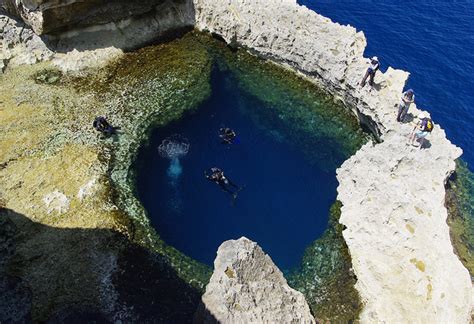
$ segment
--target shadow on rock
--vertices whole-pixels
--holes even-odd
[[[33,222],[27,217],[3,207],[0,211],[0,303],[0,323],[27,322],[71,323],[80,322],[97,323],[121,321],[147,323],[182,323],[191,322],[200,301],[201,292],[191,286],[180,278],[164,256],[149,251],[130,242],[123,234],[107,229],[70,229],[56,228]]]

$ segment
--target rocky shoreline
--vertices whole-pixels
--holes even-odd
[[[113,15],[76,26],[70,15],[62,25],[51,25],[57,15],[74,12],[74,7],[50,7],[42,1],[20,14],[39,34],[51,31],[57,33],[45,38],[34,33],[22,23],[5,16],[0,19],[3,25],[1,69],[52,60],[56,67],[37,65],[31,70],[19,67],[16,75],[6,74],[1,86],[4,93],[0,104],[16,108],[3,115],[13,123],[2,130],[8,131],[22,127],[39,136],[26,136],[16,131],[4,138],[7,149],[2,151],[0,176],[7,190],[0,190],[0,207],[13,223],[6,227],[20,230],[5,232],[5,246],[16,246],[19,252],[12,252],[16,259],[0,265],[0,275],[8,266],[8,273],[15,273],[15,265],[23,272],[22,276],[37,282],[33,297],[10,277],[0,284],[16,285],[20,301],[31,300],[37,308],[31,311],[35,320],[45,321],[53,309],[57,322],[68,318],[62,312],[72,300],[92,307],[91,318],[107,315],[109,320],[140,320],[137,314],[141,311],[151,318],[157,314],[145,309],[129,310],[134,301],[125,299],[132,289],[116,284],[118,267],[123,278],[129,278],[139,264],[144,263],[156,277],[156,285],[163,276],[182,288],[190,302],[182,307],[190,314],[203,282],[188,283],[192,278],[192,259],[181,263],[182,256],[172,248],[160,245],[147,230],[148,222],[133,194],[128,169],[110,168],[110,159],[128,161],[151,126],[148,122],[158,111],[143,109],[152,106],[163,108],[168,114],[160,123],[179,117],[181,111],[195,106],[203,97],[183,94],[182,107],[174,110],[175,98],[168,95],[191,88],[204,95],[209,68],[205,53],[198,57],[186,56],[185,52],[200,53],[192,42],[183,41],[174,50],[160,49],[154,54],[178,70],[191,66],[192,74],[183,82],[167,79],[166,66],[157,61],[157,78],[172,85],[155,89],[159,95],[143,103],[126,99],[137,97],[148,86],[134,72],[133,56],[122,62],[121,69],[108,74],[100,72],[105,63],[123,59],[123,52],[191,26],[218,36],[233,47],[240,47],[293,71],[330,93],[356,115],[362,125],[372,132],[378,143],[367,143],[338,169],[338,199],[342,204],[340,221],[345,227],[342,233],[349,249],[363,307],[360,317],[361,322],[445,322],[468,323],[471,315],[472,284],[469,274],[453,251],[447,223],[446,192],[445,185],[462,151],[450,143],[438,124],[429,138],[430,147],[420,150],[406,146],[406,136],[411,130],[412,124],[400,124],[395,121],[395,108],[408,76],[407,72],[391,69],[376,76],[376,91],[360,90],[357,85],[369,62],[362,56],[366,45],[365,36],[351,27],[336,24],[291,0],[215,0],[211,1],[195,0],[194,4],[189,1],[148,1],[147,6],[130,11],[128,16]],[[53,240],[41,248],[59,259],[63,257],[54,245],[68,242],[71,246],[91,236],[76,263],[69,254],[65,257],[80,270],[94,274],[82,280],[90,287],[101,286],[100,290],[73,296],[79,289],[68,274],[58,275],[67,284],[54,286],[64,298],[45,288],[40,277],[49,267],[35,256],[34,248],[44,239],[56,236],[64,240]],[[117,121],[132,131],[121,139],[120,149],[112,153],[113,143],[108,143],[104,149],[91,137],[88,122],[98,112],[93,105],[121,117]],[[97,82],[96,100],[118,100],[107,106],[88,100],[80,90],[63,93],[61,87],[46,88],[41,82],[56,84],[64,73],[82,71],[89,74],[91,67],[96,75],[91,82]],[[55,163],[73,158],[79,163],[63,167],[76,177],[45,179],[53,172]],[[51,125],[50,114],[64,118],[55,127],[66,130],[43,136],[37,128]],[[126,240],[115,232],[128,236],[133,233],[139,261],[131,262]],[[82,231],[62,232],[53,229],[72,227],[106,230],[105,236]],[[18,178],[18,173],[28,178],[28,171],[42,164],[44,177],[36,179]],[[177,256],[160,260],[148,255],[147,249],[158,250],[169,249],[166,255]],[[31,90],[21,93],[15,80],[22,77],[30,79]],[[111,76],[118,79],[104,97],[99,94]],[[36,115],[39,121],[36,126],[24,116],[20,121],[15,115],[23,116],[26,111]],[[42,234],[28,240],[19,233],[26,230]],[[116,243],[117,249],[92,252],[99,247]],[[33,89],[51,96],[34,101]],[[144,226],[135,226],[126,218],[133,214]],[[48,304],[42,303],[36,292],[45,292]],[[90,268],[82,269],[79,264],[85,256]],[[57,79],[43,71],[56,71],[62,69]],[[49,112],[48,108],[60,105],[64,111]],[[103,177],[110,173],[115,188]],[[414,106],[411,111],[415,119],[420,111]],[[27,271],[18,264],[32,262]],[[80,51],[70,51],[72,44],[78,44]],[[106,9],[89,7],[97,14]],[[132,85],[136,92],[125,92]],[[75,124],[66,122],[73,115]],[[46,182],[47,188],[35,190]],[[61,273],[61,269],[53,268],[53,273]],[[136,278],[136,286],[145,284]],[[110,39],[106,44],[97,40]],[[17,313],[26,316],[28,310]]]

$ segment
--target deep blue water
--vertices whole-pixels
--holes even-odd
[[[445,129],[449,138],[464,150],[463,158],[473,171],[474,161],[474,19],[474,0],[429,0],[411,1],[389,0],[378,1],[318,0],[298,0],[298,2],[338,23],[351,25],[364,32],[368,40],[367,57],[377,55],[381,61],[382,71],[390,66],[408,71],[412,73],[407,85],[415,90],[417,103],[422,108],[429,110],[435,121]]]
[[[212,265],[218,247],[223,241],[245,236],[258,242],[282,270],[297,266],[306,247],[322,234],[327,225],[329,207],[335,201],[337,183],[335,173],[336,165],[329,171],[322,171],[297,144],[281,139],[290,136],[312,140],[311,136],[301,136],[299,129],[281,127],[281,116],[269,106],[241,90],[229,71],[224,73],[215,67],[212,78],[212,96],[195,111],[180,119],[154,131],[148,144],[140,150],[136,163],[137,177],[136,182],[138,195],[148,213],[153,225],[164,241],[197,260]],[[160,156],[157,148],[163,140],[174,134],[179,134],[187,139],[190,145],[188,153],[179,160],[181,169],[175,165],[170,175],[169,170],[170,160]],[[204,171],[215,166],[221,168],[230,179],[240,186],[245,186],[233,204],[230,195],[224,192],[215,184],[204,178]],[[218,136],[218,129],[224,125],[230,126],[238,132],[239,143],[231,146],[222,145]],[[311,145],[316,152],[320,143],[305,142],[300,145]],[[260,114],[257,119],[250,111]],[[340,162],[347,158],[340,156]],[[262,126],[258,121],[266,121]]]

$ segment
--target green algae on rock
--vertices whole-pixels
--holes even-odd
[[[116,141],[110,143],[112,150],[112,160],[110,172],[117,194],[116,201],[120,209],[130,216],[134,223],[132,237],[134,241],[166,256],[177,271],[186,281],[202,289],[210,276],[210,269],[186,256],[163,242],[149,224],[149,220],[141,204],[136,198],[134,186],[134,175],[131,166],[139,147],[147,138],[151,130],[180,117],[184,111],[194,108],[210,94],[210,62],[207,52],[191,33],[168,44],[148,47],[126,55],[101,73],[97,80],[90,80],[79,86],[83,88],[94,87],[95,94],[104,105],[112,123],[121,127],[121,131]]]
[[[7,268],[6,275],[19,277],[27,284],[32,293],[31,316],[34,321],[46,321],[72,304],[97,310],[112,319],[125,312],[114,313],[119,302],[113,293],[104,297],[103,292],[117,287],[101,279],[110,277],[117,272],[116,264],[130,264],[121,257],[133,242],[146,242],[145,246],[160,259],[160,269],[167,269],[171,263],[178,271],[175,276],[171,267],[166,278],[180,280],[186,286],[203,287],[210,274],[208,268],[197,264],[163,243],[138,222],[132,222],[128,214],[116,207],[121,197],[110,178],[127,181],[126,167],[122,169],[117,161],[131,163],[134,148],[146,135],[150,124],[163,122],[178,117],[184,109],[192,108],[209,93],[209,63],[204,50],[189,37],[149,49],[150,56],[136,57],[139,53],[132,53],[123,60],[96,72],[93,78],[72,80],[66,76],[51,81],[50,76],[55,69],[47,63],[19,67],[7,70],[0,80],[0,130],[0,195],[2,207],[12,212],[2,211],[1,217],[14,217],[23,235],[15,237],[15,244],[19,246]],[[100,139],[90,125],[96,115],[107,115],[114,125],[121,125],[123,133],[117,139]],[[54,266],[45,271],[46,260],[54,259]],[[131,241],[117,238],[116,233],[124,233]],[[139,92],[144,89],[150,90],[150,97]],[[73,275],[64,269],[74,268]],[[126,97],[129,92],[136,97]]]
[[[448,222],[450,229],[451,239],[456,252],[460,260],[469,271],[472,279],[474,276],[474,175],[469,169],[466,163],[461,160],[457,160],[456,171],[447,183],[446,198],[446,206],[448,210]]]
[[[357,320],[362,307],[360,297],[354,286],[357,280],[352,270],[352,264],[350,255],[342,234],[344,226],[339,223],[342,204],[337,200],[330,210],[329,227],[321,238],[317,240],[307,248],[303,257],[300,268],[289,275],[289,284],[304,294],[313,314],[318,321],[325,322],[349,322]]]

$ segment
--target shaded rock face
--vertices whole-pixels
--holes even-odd
[[[0,323],[24,323],[37,322],[60,323],[109,323],[116,322],[139,323],[189,323],[199,303],[200,292],[183,281],[164,258],[128,241],[126,237],[111,229],[58,228],[47,226],[32,221],[25,216],[8,209],[0,209]]]
[[[195,322],[202,323],[314,323],[314,319],[302,294],[289,287],[283,275],[270,258],[256,243],[243,237],[238,240],[230,240],[225,242],[219,247],[214,264],[215,269],[210,281],[202,298],[202,303],[195,317]]]
[[[74,28],[86,27],[96,25],[103,25],[111,22],[115,22],[135,16],[141,16],[149,14],[154,15],[158,14],[156,11],[165,3],[178,9],[189,1],[183,0],[175,0],[171,1],[163,0],[143,0],[121,1],[92,0],[82,1],[46,0],[6,0],[6,6],[8,10],[21,16],[32,28],[38,34],[48,34],[62,31]]]
[[[5,0],[2,6],[6,10],[26,23],[36,35],[40,35],[44,43],[53,51],[63,53],[75,50],[82,51],[100,49],[111,47],[127,50],[135,49],[160,39],[173,37],[193,27],[194,23],[194,9],[191,1],[187,0],[104,1],[98,0],[79,1]]]

